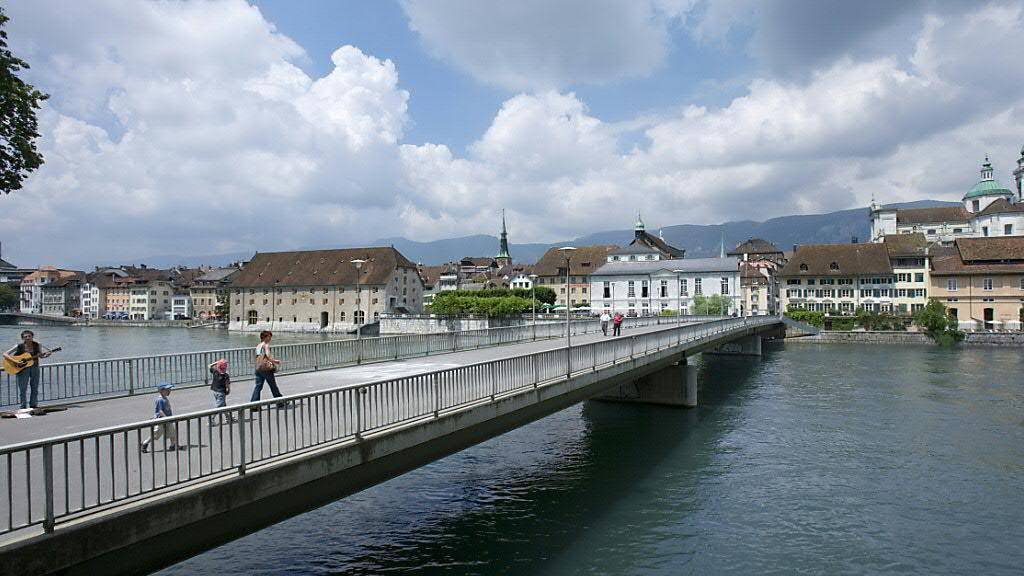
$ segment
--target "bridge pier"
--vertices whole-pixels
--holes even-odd
[[[758,333],[725,343],[705,352],[707,354],[731,355],[752,356],[762,356],[762,338]]]
[[[697,367],[684,356],[677,362],[659,371],[620,385],[595,399],[605,401],[642,403],[671,406],[696,407],[698,402],[698,390]]]

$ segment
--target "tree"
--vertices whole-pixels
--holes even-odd
[[[939,334],[944,333],[947,329],[949,325],[949,319],[944,305],[937,300],[931,299],[925,306],[914,314],[914,323],[925,330],[929,335],[934,338]]]
[[[37,149],[35,141],[39,136],[36,112],[40,107],[40,102],[47,99],[48,95],[41,92],[18,77],[17,73],[30,67],[27,63],[14,55],[8,47],[5,26],[9,19],[0,7],[0,115],[0,189],[6,194],[22,188],[23,180],[43,163],[43,158]]]
[[[729,313],[729,300],[720,295],[716,294],[709,296],[699,294],[694,296],[692,310],[693,315],[724,315]]]
[[[19,302],[19,292],[7,284],[0,284],[0,310],[15,308]]]

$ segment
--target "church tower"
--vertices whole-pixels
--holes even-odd
[[[1022,190],[1022,185],[1024,185],[1024,147],[1022,147],[1020,157],[1017,161],[1017,168],[1013,173],[1017,189],[1018,197],[1018,202],[1024,202],[1024,190]]]
[[[499,252],[495,259],[499,267],[504,267],[510,265],[512,262],[508,246],[507,232],[505,218],[505,212],[503,208],[502,213],[502,227],[500,237],[500,241]]]

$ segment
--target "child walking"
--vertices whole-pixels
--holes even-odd
[[[224,359],[218,359],[209,365],[209,369],[211,374],[211,388],[215,402],[215,406],[219,408],[227,406],[226,399],[230,392],[230,376],[228,373],[228,362]],[[212,427],[219,418],[216,416],[210,416],[209,422]],[[230,422],[234,421],[233,416],[229,413],[218,417],[226,416],[226,420]]]
[[[177,450],[177,432],[175,424],[157,424],[152,427],[151,435],[141,444],[141,452],[148,452],[150,445],[163,436],[166,436],[167,450]],[[155,414],[154,418],[162,418],[169,417],[173,415],[171,404],[169,398],[173,386],[169,383],[162,383],[157,386],[159,395],[155,402]]]

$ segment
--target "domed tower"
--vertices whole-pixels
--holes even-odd
[[[978,183],[967,192],[963,198],[964,206],[967,211],[973,214],[979,213],[993,202],[1001,198],[1012,201],[1015,194],[996,180],[993,175],[994,171],[987,155],[981,169],[981,178]]]
[[[636,221],[634,227],[635,239],[639,239],[644,236],[645,228],[644,222],[642,221],[641,214],[638,212]]]

